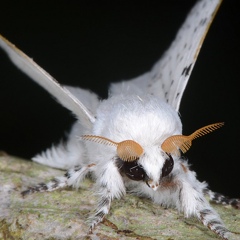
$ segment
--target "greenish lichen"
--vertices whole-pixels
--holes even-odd
[[[14,224],[8,224],[5,220],[1,220],[0,223],[0,239],[7,240],[20,240],[22,235],[22,230],[17,220]]]

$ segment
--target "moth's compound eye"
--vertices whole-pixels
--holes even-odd
[[[134,162],[124,162],[122,168],[122,170],[128,178],[129,178],[136,181],[144,180],[146,178],[146,174],[144,170],[141,165],[138,164],[137,161],[132,161]]]
[[[162,175],[160,176],[164,177],[170,174],[173,168],[174,164],[174,163],[173,159],[171,155],[167,154],[168,158],[166,159],[162,169]]]

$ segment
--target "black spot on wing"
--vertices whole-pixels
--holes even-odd
[[[178,92],[175,99],[177,99],[179,97],[180,93]]]
[[[157,74],[155,73],[153,74],[151,79],[155,79],[157,76]]]
[[[204,18],[203,20],[202,18],[199,24],[200,26],[204,26],[206,24],[207,20],[207,18]]]
[[[188,66],[184,67],[184,68],[181,75],[188,76],[190,74],[191,66],[192,68],[192,63]]]

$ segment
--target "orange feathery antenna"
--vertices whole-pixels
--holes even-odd
[[[87,140],[102,144],[107,145],[113,146],[117,147],[117,153],[120,158],[124,161],[128,161],[129,162],[137,160],[143,153],[144,150],[143,149],[139,144],[132,140],[126,140],[118,143],[106,138],[101,136],[89,135],[84,135],[81,137],[83,140]]]
[[[171,154],[180,155],[179,149],[180,150],[184,153],[187,151],[188,151],[192,144],[192,140],[193,140],[204,135],[209,133],[223,126],[225,124],[222,122],[219,123],[211,124],[201,128],[195,131],[195,132],[188,136],[180,135],[174,135],[169,137],[162,143],[161,147],[164,152]]]

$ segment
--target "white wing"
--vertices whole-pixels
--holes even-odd
[[[83,125],[89,128],[95,120],[95,118],[88,108],[76,97],[71,93],[73,90],[71,87],[70,91],[65,87],[60,85],[55,79],[44,70],[25,54],[17,48],[15,46],[2,36],[0,34],[0,46],[7,53],[14,64],[22,71],[30,77],[37,83],[41,86],[57,99],[62,105],[72,111],[78,118]]]
[[[220,0],[202,0],[197,2],[190,12],[182,26],[178,32],[175,39],[163,56],[153,67],[151,71],[131,80],[112,84],[110,94],[113,95],[127,92],[131,93],[141,94],[143,91],[160,97],[164,99],[178,111],[183,93],[195,63],[201,47],[212,21],[222,1]]]

